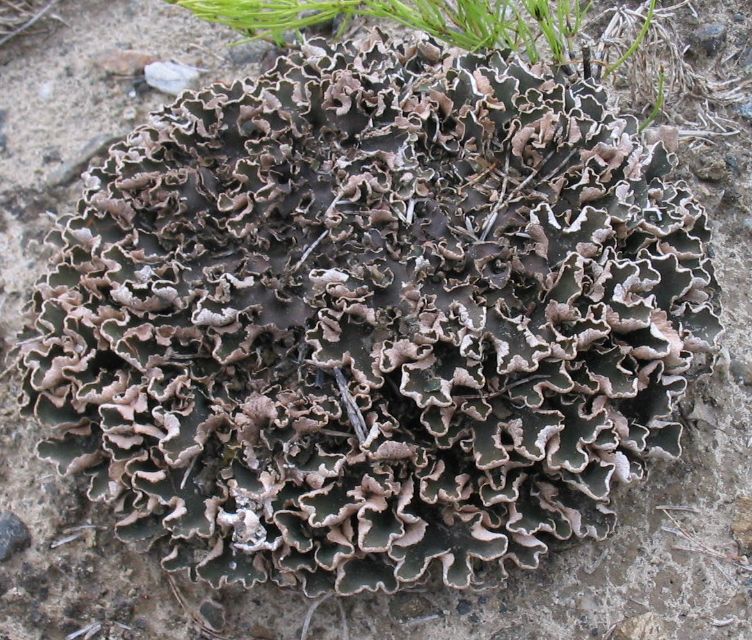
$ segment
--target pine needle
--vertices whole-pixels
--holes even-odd
[[[547,48],[556,64],[564,64],[570,56],[590,5],[578,0],[264,0],[167,0],[195,13],[200,18],[230,26],[250,37],[269,40],[284,45],[286,36],[306,28],[330,22],[339,17],[350,20],[356,17],[387,19],[413,29],[422,31],[450,45],[470,51],[494,48],[507,49],[520,53],[524,51],[533,63],[541,58],[541,48]]]

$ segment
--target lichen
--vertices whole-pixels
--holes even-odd
[[[456,55],[425,39],[395,45],[373,32],[355,43],[333,46],[315,39],[283,57],[262,77],[186,93],[112,148],[104,165],[89,172],[78,211],[61,219],[55,239],[61,251],[33,295],[30,327],[21,344],[25,405],[49,430],[38,451],[64,472],[90,475],[89,497],[113,505],[118,537],[164,550],[163,566],[171,571],[184,569],[215,586],[264,582],[300,587],[309,595],[398,589],[424,579],[432,563],[441,566],[444,583],[460,589],[477,583],[484,568],[501,575],[509,563],[533,569],[555,540],[605,537],[615,525],[610,500],[616,486],[642,477],[648,456],[678,457],[681,426],[671,416],[691,377],[707,367],[720,330],[706,216],[684,183],[665,181],[671,161],[662,145],[642,146],[635,118],[610,112],[603,88],[495,53]]]

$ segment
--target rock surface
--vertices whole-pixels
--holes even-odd
[[[79,153],[70,160],[62,164],[50,173],[47,181],[48,186],[52,188],[65,185],[77,179],[86,168],[90,160],[96,156],[106,151],[111,145],[122,137],[121,135],[115,135],[106,133],[95,136],[83,147]]]

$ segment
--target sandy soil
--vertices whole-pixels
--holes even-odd
[[[624,491],[619,500],[620,528],[607,542],[560,549],[537,572],[511,574],[506,590],[454,593],[441,589],[387,596],[360,596],[344,602],[351,635],[362,640],[410,637],[419,640],[475,639],[510,640],[605,638],[621,620],[650,612],[662,619],[668,640],[752,639],[752,576],[724,557],[739,554],[731,533],[737,495],[752,493],[752,386],[752,342],[752,270],[752,193],[750,125],[737,118],[742,134],[692,153],[682,147],[678,174],[692,181],[710,213],[715,235],[716,268],[724,293],[725,344],[731,363],[697,386],[681,408],[687,427],[682,461],[654,466],[647,482]],[[97,64],[109,48],[132,49],[203,67],[203,82],[257,73],[267,47],[255,45],[230,52],[234,34],[223,28],[206,24],[157,0],[70,0],[61,2],[57,13],[63,21],[52,32],[21,40],[0,51],[0,111],[6,112],[2,132],[7,138],[5,151],[0,144],[0,333],[9,344],[21,321],[20,309],[47,257],[41,241],[56,215],[73,208],[81,182],[54,186],[88,143],[124,133],[169,96],[148,90],[135,78],[108,78]],[[187,608],[177,602],[153,555],[120,544],[111,533],[112,518],[106,510],[89,505],[77,479],[60,478],[32,452],[40,434],[37,426],[16,414],[18,379],[11,373],[0,379],[0,510],[12,510],[30,527],[33,545],[0,565],[0,640],[58,640],[94,622],[103,625],[96,638],[185,640],[202,637],[190,616],[190,606],[208,594],[204,587],[181,584]],[[232,589],[213,595],[228,608],[227,638],[298,639],[308,603],[302,596],[268,587],[245,593]],[[729,32],[722,58],[752,37],[752,18],[740,12],[747,0],[736,0],[719,9],[718,3],[697,3],[699,22],[686,12],[685,32],[708,20],[724,22]],[[340,638],[340,613],[331,600],[316,613],[310,639]],[[666,529],[677,527],[657,505],[689,506],[671,514],[695,540],[718,555],[675,549],[688,544]],[[699,182],[689,169],[697,158],[719,162],[720,180]],[[70,527],[97,525],[75,541],[55,546]]]

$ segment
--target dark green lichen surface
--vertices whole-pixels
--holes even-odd
[[[314,593],[396,589],[421,580],[435,559],[448,586],[461,588],[502,572],[509,561],[532,569],[554,540],[604,537],[615,523],[608,503],[616,485],[642,477],[646,456],[679,456],[681,427],[670,416],[691,375],[707,365],[720,329],[705,214],[683,184],[662,181],[670,165],[663,146],[641,147],[636,120],[609,112],[603,89],[506,59],[500,54],[454,56],[427,40],[393,45],[374,33],[355,43],[334,47],[316,39],[283,57],[262,77],[185,94],[113,147],[103,167],[90,171],[78,212],[59,221],[59,256],[34,293],[30,328],[22,345],[25,406],[48,427],[38,451],[64,471],[91,475],[90,498],[112,503],[121,539],[159,545],[166,570],[184,569],[212,583],[273,581]]]

